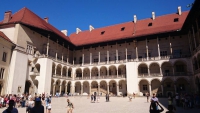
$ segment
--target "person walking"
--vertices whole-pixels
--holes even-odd
[[[149,93],[147,91],[146,95],[147,99],[147,104],[149,101]]]
[[[74,108],[73,102],[72,104],[68,98],[67,100],[67,104],[68,102],[67,109],[67,113],[72,113],[72,112]]]
[[[133,91],[133,97],[135,100],[135,93]]]
[[[91,102],[93,102],[94,95],[92,93],[91,98]]]
[[[18,111],[15,107],[14,109],[14,102],[15,104],[14,100],[10,100],[8,104],[9,104],[9,107],[1,113],[18,113]]]

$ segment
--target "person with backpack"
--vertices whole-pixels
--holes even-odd
[[[41,102],[41,99],[40,98],[36,98],[35,101],[35,106],[32,108],[30,113],[44,113],[44,107]]]
[[[18,111],[15,107],[14,109],[14,102],[15,104],[14,100],[10,100],[8,104],[9,104],[9,107],[1,113],[18,113]]]
[[[67,109],[67,113],[72,113],[73,109],[74,109],[74,105],[71,103],[69,99],[67,99],[67,104],[68,102]]]

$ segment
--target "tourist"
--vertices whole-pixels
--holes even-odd
[[[35,106],[32,108],[30,113],[44,113],[44,107],[41,102],[41,99],[40,98],[36,98],[35,101]]]
[[[133,91],[133,97],[135,100],[135,93]]]
[[[96,92],[94,92],[94,103],[96,100]]]
[[[94,95],[92,93],[91,98],[91,102],[93,102]]]
[[[179,106],[180,99],[178,94],[177,92],[175,97],[176,101],[176,106]]]
[[[132,100],[132,96],[130,95],[127,97],[129,98],[129,102],[133,101]]]
[[[51,101],[49,101],[47,106],[48,112],[49,113],[51,113]]]
[[[67,109],[67,113],[72,113],[73,109],[74,109],[74,105],[71,103],[69,99],[67,99],[67,104],[68,102]]]
[[[106,102],[110,101],[109,100],[109,96],[107,92],[106,97]]]
[[[147,91],[146,95],[147,99],[147,104],[149,101],[149,93]]]
[[[15,102],[13,101],[15,100],[10,100],[9,103],[9,107],[1,113],[18,113],[18,110],[17,109],[13,107]]]
[[[157,99],[156,94],[153,93],[153,98],[152,96],[151,101],[159,102],[158,101],[158,97]]]
[[[26,112],[30,113],[31,109],[33,108],[34,104],[33,98],[29,98],[31,99],[27,102],[27,107]]]
[[[153,101],[152,99],[149,110],[150,112],[151,113],[159,113],[165,110],[163,108],[157,101]],[[158,105],[161,109],[160,110],[158,109],[157,108]]]

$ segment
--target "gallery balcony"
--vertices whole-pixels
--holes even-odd
[[[63,76],[56,74],[55,76],[55,74],[51,76],[54,78],[63,79],[69,80],[73,79],[71,77]]]
[[[28,74],[31,76],[39,76],[41,74],[38,72],[33,72],[33,71]]]
[[[75,80],[86,80],[99,79],[119,79],[124,78],[127,76],[125,75],[117,75],[119,76],[115,75],[108,75],[110,76],[104,75],[100,75],[102,76],[98,76],[84,77],[75,77]]]

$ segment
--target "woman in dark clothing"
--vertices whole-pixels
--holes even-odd
[[[157,101],[152,101],[150,105],[149,111],[151,112],[149,113],[160,113],[165,110],[163,108]],[[157,108],[158,105],[161,109],[160,110],[158,109]]]
[[[35,101],[35,106],[31,109],[31,113],[44,113],[44,107],[41,102],[41,99],[40,98],[36,98]]]

